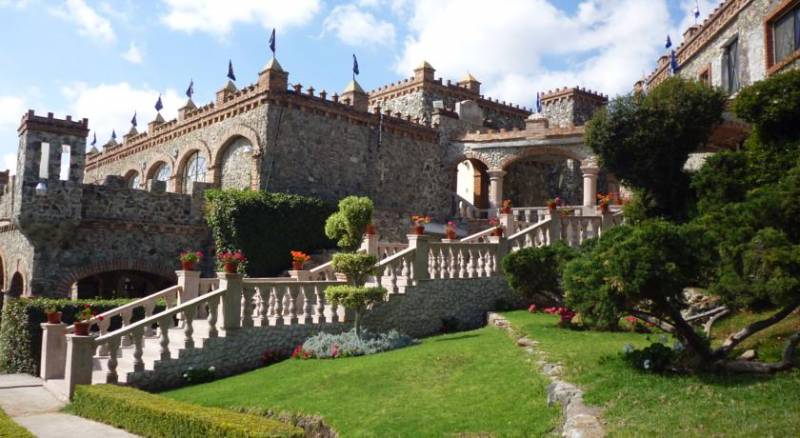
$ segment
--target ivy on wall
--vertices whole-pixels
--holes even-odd
[[[325,220],[333,213],[335,207],[315,198],[289,194],[247,190],[217,190],[206,191],[206,219],[218,250],[242,250],[248,259],[247,274],[252,277],[275,276],[291,266],[290,250],[310,251],[335,247],[334,242],[327,239],[324,233]]]

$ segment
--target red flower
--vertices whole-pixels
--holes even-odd
[[[634,324],[638,322],[638,318],[637,318],[633,316],[628,316],[624,319],[627,321]]]
[[[98,321],[101,321],[101,323],[104,319],[105,318],[101,315],[97,316]]]
[[[528,307],[528,311],[531,313],[536,313],[537,311],[537,306],[534,304],[532,304]]]

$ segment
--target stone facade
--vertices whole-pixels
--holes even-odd
[[[486,311],[502,308],[517,308],[526,304],[511,291],[502,277],[483,278],[438,280],[420,280],[418,285],[407,288],[405,294],[391,296],[390,300],[374,307],[364,318],[364,328],[374,331],[386,331],[394,329],[414,337],[428,336],[440,332],[444,320],[455,322],[461,331],[482,327],[486,322]],[[127,384],[150,390],[159,390],[184,385],[182,375],[188,368],[203,369],[214,366],[217,376],[228,376],[259,367],[262,352],[271,351],[286,355],[312,335],[319,332],[338,333],[353,327],[348,323],[328,323],[242,328],[229,331],[222,337],[205,340],[201,349],[181,350],[179,358],[156,362],[154,370],[128,374]]]

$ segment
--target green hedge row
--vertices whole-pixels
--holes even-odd
[[[77,415],[121,428],[144,437],[301,437],[305,435],[301,429],[278,421],[255,415],[245,414],[219,408],[203,407],[170,399],[131,388],[112,385],[92,385],[90,386],[78,386],[69,410]]]
[[[319,199],[297,195],[259,191],[230,189],[228,190],[210,190],[206,192],[206,219],[218,249],[241,249],[248,259],[246,273],[252,277],[274,276],[289,268],[291,264],[290,250],[307,251],[336,247],[324,234],[325,221],[335,210],[334,206],[328,204]]]
[[[11,419],[4,411],[0,410],[0,437],[29,438],[35,437],[29,431],[18,424]]]
[[[95,313],[101,313],[121,306],[130,302],[130,299],[94,300],[78,300],[38,298],[21,298],[12,301],[3,308],[0,324],[0,373],[26,373],[37,375],[40,363],[42,330],[40,324],[47,321],[45,309],[52,307],[62,312],[62,320],[68,324],[72,324],[76,312],[89,304]],[[144,318],[144,308],[138,308],[133,312],[132,321]],[[113,317],[110,322],[110,329],[115,329],[121,326],[121,317]],[[166,306],[162,303],[157,305],[155,311],[163,310]]]

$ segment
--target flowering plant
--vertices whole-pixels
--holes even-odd
[[[498,227],[500,226],[500,223],[498,219],[496,218],[490,218],[489,221],[489,223],[491,226]]]
[[[444,228],[445,232],[446,238],[451,240],[456,238],[456,226],[455,222],[451,221],[448,221]]]
[[[311,260],[311,257],[307,254],[301,251],[290,251],[291,256],[293,262],[303,264]]]
[[[291,355],[292,358],[297,359],[308,359],[312,357],[311,353],[303,349],[303,345],[298,345],[293,351]]]
[[[225,251],[218,253],[218,259],[221,263],[225,264],[229,263],[238,264],[236,265],[243,263],[247,260],[241,250],[234,251]]]
[[[75,321],[84,322],[88,322],[96,316],[96,312],[92,311],[90,304],[86,304],[81,310],[76,313],[74,317]],[[103,321],[105,318],[101,315],[96,317],[98,321]]]
[[[544,310],[546,313],[560,316],[560,325],[569,325],[572,323],[572,319],[576,316],[575,312],[565,307],[549,307]]]
[[[549,209],[554,209],[565,204],[563,201],[560,197],[556,197],[547,201],[547,205]]]
[[[194,252],[190,251],[186,251],[181,253],[179,257],[180,262],[192,263],[196,263],[200,261],[203,257],[203,253],[199,251]]]
[[[532,304],[528,307],[528,311],[531,313],[536,313],[538,309],[537,308],[536,304]]]
[[[502,205],[500,209],[500,212],[504,214],[508,214],[512,212],[512,201],[508,199],[502,201]]]
[[[415,225],[420,226],[431,222],[431,217],[426,215],[412,215],[411,218],[411,222]]]
[[[613,200],[614,199],[614,195],[610,193],[605,194],[599,193],[597,194],[598,204],[598,205],[602,211],[607,211],[609,206]]]

